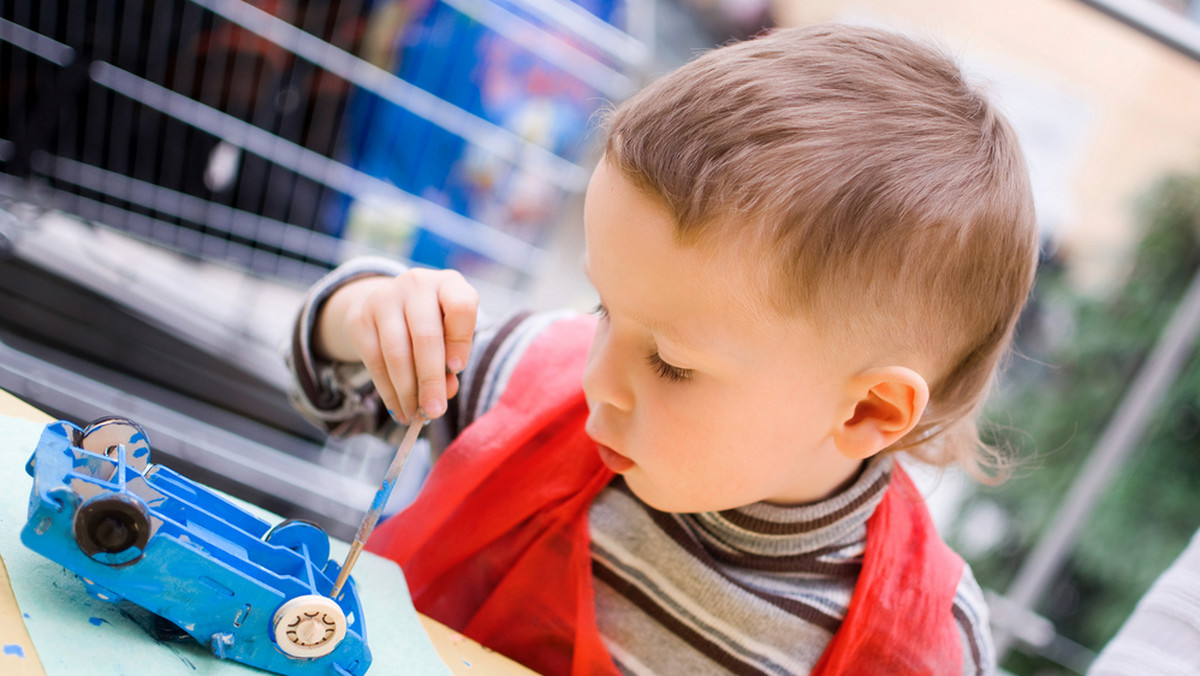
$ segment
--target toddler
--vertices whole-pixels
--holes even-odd
[[[984,674],[995,668],[983,597],[968,568],[940,540],[896,453],[941,467],[957,463],[986,481],[997,460],[978,440],[975,419],[1033,280],[1038,244],[1026,167],[1011,127],[944,54],[899,35],[866,28],[828,25],[778,31],[711,51],[650,85],[606,116],[604,150],[586,194],[584,265],[601,301],[594,316],[518,314],[486,328],[476,327],[478,296],[456,271],[407,270],[381,259],[353,260],[314,286],[297,323],[292,359],[300,408],[335,433],[371,432],[396,440],[398,424],[437,418],[428,432],[443,451],[415,504],[380,526],[367,547],[402,564],[418,609],[543,673],[712,674]]]

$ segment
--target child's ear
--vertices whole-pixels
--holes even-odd
[[[924,378],[914,370],[899,365],[870,369],[855,376],[850,383],[852,405],[848,407],[834,434],[834,440],[840,454],[853,459],[865,459],[879,452],[908,433],[921,419],[929,400],[929,387]]]

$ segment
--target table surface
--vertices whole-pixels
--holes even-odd
[[[231,661],[217,659],[203,646],[193,641],[159,642],[121,612],[121,607],[89,597],[77,577],[57,564],[25,548],[18,536],[24,525],[31,482],[23,467],[50,417],[0,389],[0,647],[0,674],[126,674],[130,673],[181,674],[244,674],[265,673]],[[526,676],[534,673],[414,610],[400,568],[390,561],[364,551],[353,572],[367,622],[367,635],[373,658],[370,674],[432,674]],[[348,547],[345,542],[331,541],[331,557],[341,561]],[[249,504],[237,502],[269,522],[280,518]]]

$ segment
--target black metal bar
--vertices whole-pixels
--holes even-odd
[[[1144,0],[1079,0],[1084,4],[1089,6],[1146,35],[1194,60],[1200,61],[1200,27],[1185,16],[1175,13],[1155,3]]]

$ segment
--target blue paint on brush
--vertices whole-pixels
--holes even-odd
[[[335,581],[329,596],[336,599],[352,568],[363,548],[368,537],[374,528],[388,500],[402,469],[423,426],[415,422],[409,426],[390,464],[384,479],[362,521],[350,546],[347,556]],[[421,420],[427,420],[420,416]]]
[[[97,617],[90,617],[89,620],[90,623],[95,626],[100,626],[108,621],[104,619]]]
[[[395,482],[385,480],[379,488],[369,509],[372,512],[381,512],[388,500]]]

